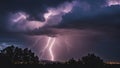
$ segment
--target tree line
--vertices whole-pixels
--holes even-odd
[[[80,65],[78,66],[82,65],[80,66],[84,65],[89,67],[90,66],[94,67],[95,66],[100,66],[96,68],[100,68],[99,67],[101,68],[105,66],[106,65],[103,60],[99,57],[93,54],[88,54],[87,56],[83,56],[81,59],[75,60],[74,58],[67,60],[69,61],[61,62],[46,62],[48,61],[44,62],[41,62],[38,57],[38,56],[35,55],[30,49],[26,48],[24,49],[16,47],[12,45],[13,46],[6,47],[5,49],[1,50],[0,51],[0,64],[38,64],[43,66],[46,65],[46,66],[49,65]]]
[[[39,59],[37,55],[36,57],[35,55],[32,51],[27,48],[23,49],[22,48],[14,47],[13,45],[11,46],[10,46],[0,51],[0,63],[3,64],[3,63],[6,64],[11,64],[9,63],[14,64],[35,64],[39,63]]]

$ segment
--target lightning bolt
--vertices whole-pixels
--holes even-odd
[[[27,19],[27,16],[21,13],[18,13],[19,17],[13,20],[15,22],[17,22],[21,20],[22,19]]]
[[[53,49],[52,49],[55,43],[56,39],[57,38],[48,37],[47,43],[45,47],[43,48],[41,57],[42,57],[45,51],[48,50],[50,55],[50,60],[52,61],[56,60],[54,58]]]
[[[55,42],[56,38],[52,38],[52,40],[51,44],[49,48],[49,50],[51,57],[51,61],[54,61],[54,55],[52,49]]]
[[[46,45],[44,49],[43,48],[43,52],[49,47],[50,43],[50,42],[52,39],[53,38],[49,37]]]

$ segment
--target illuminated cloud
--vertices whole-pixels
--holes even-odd
[[[116,5],[120,5],[120,0],[108,0],[107,3],[108,1],[108,6]]]
[[[74,2],[70,3],[68,2],[66,2],[56,8],[48,8],[46,13],[43,14],[43,16],[45,20],[46,21],[41,22],[43,21],[31,20],[28,19],[31,17],[30,14],[29,14],[25,12],[20,12],[12,13],[10,16],[10,22],[7,24],[11,24],[9,25],[8,26],[11,31],[19,31],[17,32],[22,31],[28,31],[41,28],[47,26],[51,26],[58,25],[62,20],[62,16],[66,14],[67,13],[71,12],[73,7],[74,7],[75,3]]]
[[[73,6],[74,8],[75,2],[69,3],[68,3],[67,2],[63,4],[56,8],[48,8],[48,12],[44,14],[44,18],[45,18],[46,25],[55,25],[59,24],[62,20],[62,16],[72,11]]]
[[[17,32],[21,31],[34,30],[34,29],[42,27],[42,26],[45,24],[39,21],[30,21],[28,20],[29,16],[29,15],[24,12],[18,12],[16,13],[11,13],[10,16],[10,22],[8,23],[9,25],[8,24],[9,30],[14,31],[19,31]]]

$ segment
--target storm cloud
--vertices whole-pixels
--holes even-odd
[[[17,40],[21,40],[26,43],[26,47],[28,47],[33,48],[33,49],[39,56],[39,50],[42,49],[43,45],[45,45],[47,37],[57,37],[59,42],[56,43],[56,45],[61,45],[56,47],[55,51],[57,52],[57,47],[61,47],[60,48],[58,52],[56,56],[59,56],[55,59],[61,60],[65,60],[73,57],[78,58],[85,54],[89,52],[93,52],[96,53],[101,56],[107,60],[113,58],[111,57],[116,57],[116,59],[111,59],[114,60],[120,60],[120,55],[116,54],[116,52],[120,52],[119,47],[120,49],[120,30],[120,0],[58,0],[23,0],[1,0],[0,5],[0,35],[1,39],[0,40],[2,42],[7,42],[2,40],[4,39],[8,39],[7,40],[11,39]],[[70,52],[72,53],[63,53],[66,52],[65,45],[71,45]],[[1,44],[1,47],[4,47],[4,44]],[[36,46],[34,50],[33,46],[33,45]],[[109,51],[113,53],[115,54],[110,54]],[[36,40],[40,42],[36,43]],[[106,51],[104,52],[101,51]]]

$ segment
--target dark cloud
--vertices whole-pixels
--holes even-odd
[[[66,20],[63,20],[63,24],[59,26],[67,28],[69,27],[72,28],[76,27],[74,28],[81,28],[94,27],[103,26],[108,25],[106,26],[116,24],[118,26],[117,24],[119,24],[119,13],[120,15],[119,10],[120,12],[119,7],[120,6],[114,6],[102,8],[98,8],[105,5],[106,4],[106,0],[76,0],[80,2],[79,3],[78,5],[80,5],[84,8],[84,5],[81,5],[82,4],[85,2],[86,3],[90,6],[91,10],[91,11],[87,12],[89,11],[84,12],[82,8],[81,10],[81,7],[77,8],[74,8],[72,13],[69,14],[62,17]],[[0,10],[1,17],[0,17],[1,19],[2,17],[1,22],[5,22],[4,20],[6,19],[5,16],[6,15],[1,13],[5,13],[21,11],[24,11],[29,14],[31,15],[29,19],[44,21],[45,20],[43,16],[44,13],[48,11],[46,9],[49,7],[56,7],[65,2],[70,2],[73,0],[62,0],[58,1],[54,0],[51,1],[47,0],[28,0],[30,1],[26,0],[25,1],[17,0],[10,0],[12,1],[6,0],[4,0],[0,2],[1,4],[0,3],[1,8],[0,6],[1,12]],[[3,23],[0,25],[2,30],[0,31],[3,31],[5,27],[2,25],[7,25]],[[114,22],[116,23],[113,23]]]
[[[109,28],[113,28],[119,30],[120,22],[119,24],[120,20],[119,21],[120,17],[120,8],[119,10],[120,6],[118,5],[112,6],[108,7],[110,6],[105,6],[106,4],[106,0],[76,0],[79,1],[76,5],[78,6],[74,7],[72,13],[68,13],[67,15],[63,16],[63,20],[62,23],[57,26],[52,27],[52,30],[51,28],[47,27],[47,30],[46,28],[38,29],[31,32],[31,31],[29,32],[28,30],[28,33],[38,35],[54,35],[52,34],[56,35],[60,33],[61,32],[58,32],[54,30],[53,30],[54,28],[61,29],[61,28],[64,29],[93,29],[102,31],[106,32],[103,30],[109,30]],[[3,2],[2,0],[0,5],[1,5],[0,9],[3,9],[0,12],[1,16],[0,17],[2,19],[1,22],[0,27],[1,25],[1,32],[5,32],[7,31],[5,25],[7,25],[3,23],[6,22],[3,20],[7,19],[5,17],[6,14],[2,14],[3,13],[15,12],[20,11],[24,11],[31,15],[29,19],[40,20],[40,21],[44,21],[43,14],[48,11],[46,9],[49,7],[54,7],[54,8],[65,2],[70,2],[73,0],[62,0],[58,1],[54,0],[51,1],[47,0],[31,0],[27,1],[29,0],[21,1],[15,0],[7,1],[9,0],[4,0]],[[87,11],[83,11],[85,10],[83,9],[84,8],[87,8],[83,6],[88,5],[89,5],[91,9],[92,10]],[[41,16],[38,16],[38,14],[41,14]],[[23,34],[25,33],[21,32],[19,33],[23,33]],[[82,7],[84,7],[82,9],[81,6]],[[85,5],[80,5],[83,4]],[[85,3],[87,4],[84,4]]]
[[[94,9],[104,7],[102,6],[106,5],[107,1],[106,3],[107,0],[77,0],[81,3],[80,4],[84,3],[88,4],[91,9]]]
[[[53,37],[58,36],[56,35],[60,33],[58,32],[57,32],[55,28],[43,28],[41,29],[42,28],[31,31],[24,33],[28,35],[34,35],[32,36],[39,35],[37,36],[41,35],[44,35]]]
[[[118,29],[119,31],[120,27],[119,29],[120,24],[119,21],[120,23],[120,8],[119,10],[120,6],[118,5],[114,5],[116,6],[106,6],[101,8],[97,8],[93,10],[88,11],[90,12],[86,11],[85,11],[79,7],[78,6],[74,7],[72,13],[68,13],[67,15],[63,16],[63,20],[62,23],[57,26],[48,27],[37,29],[34,30],[29,32],[29,31],[27,32],[31,35],[47,35],[51,36],[54,35],[54,36],[59,34],[62,33],[62,32],[63,31],[58,32],[60,28],[61,29],[67,29],[65,30],[72,29],[91,29],[103,32],[109,32],[107,33],[111,32],[108,30],[116,30],[116,33],[119,33]],[[105,0],[101,0],[100,4],[98,5],[100,6],[106,3],[106,1]],[[87,2],[91,4],[92,6],[95,4],[92,4],[92,2],[95,3],[97,1],[95,0],[95,2],[91,1],[89,1],[85,0],[85,2]],[[58,31],[56,30],[54,29],[58,29]],[[80,0],[82,1],[84,0],[82,0]],[[63,32],[64,33],[64,30]]]
[[[55,0],[49,1],[51,0],[24,0],[26,1],[20,0],[1,0],[0,4],[1,8],[0,6],[1,12],[1,13],[5,13],[14,12],[22,11],[27,13],[31,15],[32,18],[29,19],[34,19],[42,21],[44,21],[44,18],[42,16],[44,15],[42,14],[48,11],[46,9],[49,7],[56,7],[65,2],[69,2],[73,0],[58,0],[60,1]],[[39,13],[39,17],[38,15]]]
[[[69,13],[68,15],[64,16],[63,20],[64,19],[62,24],[60,25],[59,26],[59,27],[64,28],[79,28],[77,29],[84,28],[91,28],[95,29],[93,28],[99,28],[97,29],[106,27],[110,28],[109,27],[119,28],[120,24],[120,19],[119,21],[120,17],[120,8],[119,10],[120,6],[112,6],[110,7],[106,7],[98,9],[97,9],[93,11],[92,10],[88,12],[86,11],[87,12],[83,11],[78,11],[77,9],[73,10],[73,13]]]
[[[1,32],[6,31],[7,31],[7,26],[5,25],[9,25],[5,23],[8,22],[8,18],[10,13],[23,12],[24,12],[30,15],[29,20],[32,20],[45,21],[44,16],[43,18],[43,14],[47,12],[47,8],[52,7],[56,7],[65,2],[70,2],[73,0],[58,0],[60,1],[52,0],[53,1],[47,0],[24,0],[26,1],[22,0],[1,0],[0,3],[0,11],[1,9],[0,14],[0,31],[3,31]]]

